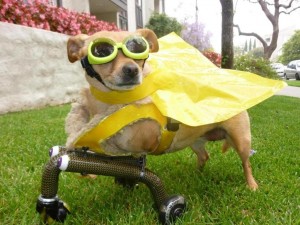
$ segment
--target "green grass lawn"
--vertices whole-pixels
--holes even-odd
[[[196,170],[196,158],[189,149],[168,155],[148,157],[148,168],[157,173],[164,182],[169,194],[179,194],[184,195],[188,204],[188,210],[176,224],[188,225],[199,224],[288,224],[293,225],[300,224],[300,117],[300,99],[291,97],[275,96],[249,110],[252,125],[253,147],[257,152],[251,159],[254,175],[260,186],[259,190],[255,192],[250,191],[246,186],[240,160],[233,150],[223,155],[220,150],[221,143],[217,142],[209,144],[210,159],[202,173]],[[1,148],[0,167],[1,178],[0,193],[0,224],[40,224],[40,217],[35,211],[36,200],[40,193],[40,185],[43,166],[48,160],[48,149],[54,145],[63,145],[66,138],[64,131],[64,119],[71,106],[61,106],[4,115],[0,116],[0,144]],[[141,184],[138,189],[128,190],[115,184],[113,178],[100,176],[95,179],[82,179],[77,174],[64,172],[60,174],[59,197],[70,205],[72,214],[67,217],[65,224],[134,225],[152,225],[157,224],[157,214],[153,207],[153,200],[147,187]]]
[[[286,80],[285,83],[286,81],[288,85],[291,86],[300,87],[300,81],[296,80]]]

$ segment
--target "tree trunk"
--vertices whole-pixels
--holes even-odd
[[[221,39],[222,43],[221,46],[221,50],[222,60],[221,67],[229,69],[233,68],[234,55],[233,40],[233,0],[220,0],[220,1],[222,8],[222,35]]]
[[[280,0],[267,1],[265,0],[258,0],[254,1],[254,0],[249,2],[254,3],[258,3],[260,6],[263,12],[270,22],[271,22],[273,30],[271,38],[271,41],[269,45],[268,44],[265,39],[256,33],[252,32],[242,32],[239,26],[237,25],[233,25],[238,28],[239,35],[252,36],[256,37],[262,44],[264,49],[264,58],[269,60],[271,56],[277,47],[277,43],[279,34],[279,18],[280,14],[284,13],[285,14],[289,14],[299,9],[300,9],[299,1],[292,0],[286,1],[284,2],[287,4],[280,3]],[[270,11],[270,8],[273,13],[273,15]],[[227,0],[220,0],[221,2]]]

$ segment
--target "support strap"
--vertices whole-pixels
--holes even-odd
[[[127,105],[114,113],[106,117],[96,126],[90,130],[85,133],[76,140],[74,144],[75,147],[81,147],[88,146],[92,150],[99,153],[106,153],[100,146],[101,142],[102,142],[116,133],[129,124],[131,124],[141,119],[152,119],[156,121],[160,124],[161,128],[161,139],[160,144],[157,149],[150,154],[161,154],[170,146],[175,135],[176,132],[168,131],[166,127],[167,123],[167,117],[163,116],[154,104],[149,104],[145,105]]]

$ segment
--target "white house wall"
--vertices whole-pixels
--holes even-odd
[[[62,3],[63,7],[74,11],[80,12],[84,12],[88,13],[90,12],[89,1],[90,0],[63,0]]]
[[[149,19],[154,11],[160,12],[161,14],[162,10],[162,1],[164,0],[142,0],[143,25],[145,26],[148,23]],[[90,12],[90,4],[89,0],[62,0],[62,3],[63,7],[79,12]],[[136,0],[127,0],[127,9],[128,31],[132,31],[136,30],[136,26],[137,26],[136,22],[135,3]],[[102,20],[110,22],[114,22],[118,24],[117,14],[113,12],[109,13],[105,13],[95,15]]]
[[[128,27],[128,31],[135,31],[136,29],[136,21],[135,4],[135,0],[127,0],[127,11]]]
[[[155,8],[154,1],[154,0],[149,1],[145,0],[143,0],[143,22],[144,26],[148,23],[149,19],[153,13]]]

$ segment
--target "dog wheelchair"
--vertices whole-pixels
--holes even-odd
[[[146,184],[150,190],[159,214],[159,221],[163,224],[170,224],[183,214],[186,208],[185,198],[179,195],[168,196],[162,182],[157,175],[146,168],[146,156],[135,158],[132,156],[110,156],[104,155],[90,151],[88,148],[70,149],[60,146],[55,146],[51,148],[49,153],[50,159],[45,166],[42,176],[41,189],[41,194],[38,198],[36,206],[36,211],[41,214],[42,220],[46,223],[50,223],[54,221],[64,222],[67,216],[70,212],[69,207],[63,201],[59,199],[57,194],[58,190],[58,185],[59,175],[62,171],[67,172],[72,172],[84,174],[92,174],[115,177],[115,182],[126,186],[133,187],[139,182]]]

